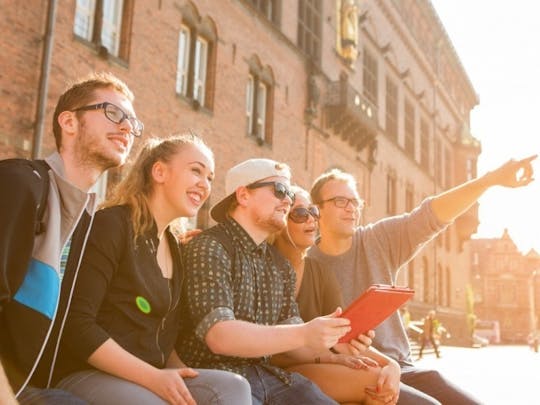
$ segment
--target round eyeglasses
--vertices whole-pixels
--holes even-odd
[[[81,107],[71,110],[72,112],[81,111],[96,110],[103,109],[106,118],[112,122],[117,124],[121,124],[124,120],[128,120],[132,128],[131,133],[132,134],[137,137],[141,137],[144,127],[143,123],[135,117],[127,115],[122,109],[114,104],[107,102],[102,102],[104,103],[95,104]]]
[[[320,217],[320,213],[318,207],[314,205],[307,208],[303,207],[298,207],[291,209],[288,216],[290,220],[294,222],[299,224],[307,222],[311,215],[317,221]]]

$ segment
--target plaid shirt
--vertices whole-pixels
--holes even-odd
[[[294,297],[295,272],[287,261],[285,266],[277,265],[273,259],[273,254],[265,241],[258,246],[239,224],[230,217],[213,229],[204,232],[189,243],[185,250],[184,260],[186,275],[183,301],[185,305],[182,318],[182,330],[177,346],[177,350],[182,360],[191,367],[223,369],[245,375],[244,368],[253,365],[262,365],[285,382],[289,382],[288,373],[280,368],[269,365],[269,357],[251,358],[230,357],[215,354],[210,351],[204,340],[209,329],[218,322],[235,319],[263,325],[291,324],[302,323]],[[229,238],[234,252],[229,252],[213,233],[218,232]]]

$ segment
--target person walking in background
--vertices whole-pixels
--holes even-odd
[[[290,170],[288,166],[269,159],[249,159],[228,170],[225,181],[226,196],[211,209],[211,216],[219,224],[203,232],[188,243],[185,250],[186,281],[184,291],[187,313],[183,319],[188,319],[176,347],[184,360],[198,367],[217,368],[237,372],[245,376],[250,381],[253,404],[306,404],[336,404],[312,382],[298,373],[292,373],[270,363],[271,356],[284,352],[294,362],[318,362],[318,353],[335,345],[340,337],[350,330],[349,320],[339,317],[341,310],[335,310],[328,316],[318,317],[307,323],[302,323],[294,297],[294,270],[265,239],[284,227],[294,195],[290,190]]]
[[[333,271],[340,285],[345,304],[349,304],[373,283],[393,284],[396,279],[397,271],[421,249],[423,245],[435,237],[459,216],[471,207],[485,191],[495,186],[514,188],[527,186],[533,179],[532,161],[537,157],[533,156],[520,160],[511,160],[494,170],[440,194],[428,198],[410,213],[383,219],[367,226],[358,226],[363,203],[359,196],[354,176],[335,169],[316,178],[311,190],[312,200],[320,209],[320,242],[308,251],[308,256],[315,260],[324,268]],[[409,343],[399,314],[395,313],[377,328],[373,345],[383,353],[397,361],[402,366],[399,404],[479,404],[477,400],[451,383],[436,371],[417,369],[412,362]]]
[[[363,335],[349,343],[336,344],[332,349],[321,352],[318,363],[295,364],[286,368],[290,371],[296,371],[311,379],[328,395],[339,403],[380,403],[395,404],[399,395],[400,366],[397,362],[369,347],[372,339]],[[291,189],[296,197],[289,214],[286,227],[275,235],[273,244],[292,265],[296,275],[295,293],[302,319],[306,321],[330,312],[343,305],[340,288],[333,272],[323,268],[315,261],[306,256],[307,249],[315,244],[318,226],[319,212],[318,207],[312,204],[309,192],[294,185]],[[279,364],[279,356],[274,356],[273,362]]]
[[[195,134],[158,139],[150,139],[143,148],[133,166],[125,178],[117,187],[113,195],[96,214],[86,253],[81,264],[81,272],[74,293],[72,307],[67,319],[59,364],[61,382],[58,386],[92,403],[101,404],[128,404],[133,403],[156,404],[194,404],[247,405],[251,398],[249,385],[243,377],[228,372],[213,370],[192,370],[182,362],[174,349],[180,324],[184,321],[179,317],[181,306],[186,304],[180,297],[184,279],[184,270],[178,244],[170,229],[171,222],[180,217],[194,217],[209,195],[214,175],[214,158],[209,148]]]
[[[59,97],[53,116],[53,129],[57,150],[43,162],[14,159],[0,162],[0,235],[0,359],[19,402],[23,404],[77,404],[83,402],[65,392],[50,388],[63,324],[70,305],[70,297],[77,278],[80,259],[84,252],[87,236],[90,230],[96,197],[90,190],[104,170],[124,164],[134,142],[134,138],[142,135],[143,125],[136,117],[133,107],[133,95],[125,83],[111,74],[100,73],[78,80]]]
[[[421,344],[418,358],[421,359],[423,355],[423,351],[427,342],[430,342],[436,354],[437,358],[440,358],[439,347],[435,335],[437,331],[437,325],[438,323],[435,317],[435,311],[431,309],[423,320],[423,332],[421,336]]]

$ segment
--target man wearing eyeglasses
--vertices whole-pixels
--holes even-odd
[[[219,223],[188,243],[185,253],[186,287],[184,299],[188,313],[181,319],[189,319],[177,345],[177,351],[184,360],[195,367],[224,369],[242,374],[251,384],[253,404],[336,404],[310,381],[297,373],[290,373],[270,363],[270,356],[283,352],[291,359],[291,363],[314,362],[318,352],[329,349],[349,328],[349,321],[339,317],[339,311],[303,324],[294,297],[294,271],[266,240],[268,236],[284,228],[294,195],[290,190],[290,170],[286,165],[267,159],[249,159],[230,169],[226,176],[226,196],[211,209],[211,216]]]
[[[53,117],[53,130],[57,151],[41,162],[32,162],[22,159],[0,161],[0,230],[0,359],[14,392],[20,404],[78,404],[83,402],[67,393],[51,388],[54,383],[54,367],[57,361],[58,346],[73,287],[77,277],[79,261],[83,253],[96,202],[95,193],[88,192],[105,170],[124,164],[136,137],[141,136],[144,125],[135,117],[132,103],[134,97],[126,84],[111,74],[94,74],[75,83],[59,98]],[[41,204],[43,212],[42,218],[38,213]]]
[[[336,170],[325,173],[315,180],[311,190],[312,199],[320,207],[320,242],[307,253],[313,260],[317,260],[322,267],[334,271],[342,290],[345,305],[349,304],[370,285],[376,283],[391,284],[395,282],[398,269],[415,255],[422,246],[448,227],[456,218],[472,206],[485,191],[494,186],[501,186],[514,188],[528,185],[533,179],[533,169],[531,163],[536,156],[517,161],[511,160],[493,171],[435,196],[426,199],[410,213],[383,219],[366,226],[358,226],[363,205],[358,193],[355,179],[352,175]],[[374,347],[398,362],[402,368],[399,404],[415,405],[428,404],[479,404],[480,402],[454,385],[434,370],[421,370],[413,367],[408,340],[400,318],[397,312],[378,327],[373,342]]]

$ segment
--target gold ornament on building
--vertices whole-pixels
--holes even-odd
[[[357,4],[357,0],[336,0],[337,14],[337,23],[336,27],[337,39],[336,47],[338,53],[348,64],[352,65],[356,61],[358,54],[358,35],[359,37],[358,27],[359,9]]]

